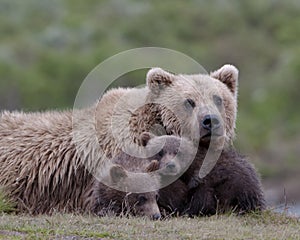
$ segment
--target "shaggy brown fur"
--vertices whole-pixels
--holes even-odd
[[[85,167],[85,158],[82,157],[85,153],[80,153],[72,141],[72,116],[71,112],[65,112],[61,113],[57,112],[27,114],[19,113],[11,113],[5,112],[1,115],[0,122],[0,128],[2,135],[0,139],[0,149],[1,153],[0,158],[0,170],[2,173],[0,180],[0,185],[5,187],[5,191],[12,200],[16,202],[18,210],[30,212],[31,214],[50,213],[53,211],[61,211],[65,212],[78,211],[85,211],[100,212],[99,206],[96,208],[87,203],[87,199],[92,201],[96,199],[99,200],[99,196],[103,196],[106,202],[112,201],[121,196],[125,197],[126,193],[114,190],[108,195],[108,187],[98,182]],[[153,218],[158,218],[160,215],[156,201],[156,192],[152,193],[145,193],[142,198],[147,198],[147,202],[139,205],[139,208],[134,208],[136,214],[144,214]],[[126,159],[120,159],[114,163],[125,166],[130,170],[146,170],[146,163],[150,167],[150,160],[131,161],[131,168],[128,162],[125,165]],[[137,194],[133,194],[127,199],[131,200],[128,203],[130,207],[134,206],[133,199],[141,196]],[[90,193],[92,188],[98,190],[98,194],[93,196],[94,199],[89,198]],[[89,114],[89,109],[81,113],[84,114]],[[157,170],[157,167],[150,170]]]
[[[49,213],[54,209],[67,212],[81,209],[83,202],[83,196],[92,178],[91,174],[85,169],[83,162],[82,153],[77,151],[72,140],[72,112],[60,112],[36,113],[28,114],[3,112],[0,118],[0,170],[1,174],[0,181],[0,185],[4,187],[6,192],[17,204],[17,208],[22,211],[28,211],[33,214],[42,213]],[[85,114],[89,112],[88,109]]]

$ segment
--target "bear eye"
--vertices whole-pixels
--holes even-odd
[[[179,153],[179,149],[175,149],[174,151],[174,155],[177,155]]]
[[[194,101],[195,100],[193,100],[189,98],[185,100],[185,104],[184,102],[186,108],[190,108],[190,107],[194,108],[196,105]]]
[[[138,203],[136,204],[141,205],[145,204],[146,200],[147,202],[147,198],[144,196],[139,196],[138,199]]]
[[[219,107],[222,106],[223,101],[221,97],[217,95],[213,95],[213,100],[215,104],[215,105]]]
[[[164,150],[163,149],[158,153],[159,157],[163,157],[164,155]]]

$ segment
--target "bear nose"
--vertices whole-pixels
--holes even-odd
[[[153,215],[152,218],[154,220],[159,220],[161,218],[161,214],[159,213],[157,213]]]
[[[204,129],[212,131],[219,128],[221,126],[218,116],[214,115],[206,115],[203,119],[202,123],[201,124]]]
[[[176,166],[174,162],[170,162],[166,164],[166,168],[169,170],[173,170],[176,169]]]

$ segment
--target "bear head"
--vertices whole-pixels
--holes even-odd
[[[223,143],[229,145],[235,135],[235,126],[237,110],[237,99],[238,71],[233,65],[226,65],[208,75],[202,74],[191,75],[175,74],[166,71],[160,68],[154,68],[149,71],[147,75],[147,85],[149,89],[146,102],[153,108],[156,108],[158,122],[156,123],[162,128],[158,131],[164,130],[166,134],[183,136],[188,138],[200,140],[201,144],[206,145],[213,139],[223,139]]]

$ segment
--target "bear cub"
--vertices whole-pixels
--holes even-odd
[[[146,215],[153,219],[159,219],[161,216],[157,203],[157,199],[160,207],[168,209],[170,205],[174,209],[181,209],[181,201],[186,199],[187,192],[184,187],[179,191],[175,193],[174,199],[169,199],[170,194],[173,194],[173,188],[168,188],[169,183],[175,181],[189,166],[193,159],[190,142],[175,136],[155,136],[147,132],[141,134],[142,150],[134,156],[123,151],[119,152],[112,160],[112,164],[104,181],[95,180],[92,189],[91,197],[92,201],[91,211],[98,215],[102,216],[112,212],[118,215],[128,213],[141,216]],[[147,173],[143,175],[139,175],[139,173]],[[158,190],[162,187],[166,187],[161,190]],[[149,189],[151,192],[144,192]]]
[[[199,178],[199,171],[202,165],[207,149],[199,147],[198,152],[195,159],[189,168],[180,179],[188,185],[188,204],[182,213],[192,216],[197,215],[211,215],[217,213],[223,213],[228,211],[232,211],[241,214],[252,211],[262,210],[266,208],[264,196],[260,179],[254,167],[245,157],[240,155],[237,151],[232,148],[229,148],[222,151],[220,156],[212,170],[203,178]]]
[[[109,180],[105,179],[105,184],[96,179],[95,180],[91,189],[90,199],[86,200],[90,203],[90,211],[99,216],[103,216],[112,214],[125,216],[129,214],[136,216],[146,216],[154,220],[157,220],[161,218],[160,210],[157,204],[158,191],[154,191],[141,193],[137,193],[125,191],[119,189],[120,185],[136,184],[136,182],[130,175],[128,171],[133,171],[133,168],[126,168],[122,165],[114,164],[109,171]],[[157,170],[158,165],[156,161],[146,162],[148,161],[141,161],[133,163],[140,166],[139,170],[147,174],[148,176],[145,180],[149,184],[155,184],[155,183],[149,174],[153,171]],[[146,182],[140,183],[138,184],[143,184]]]

